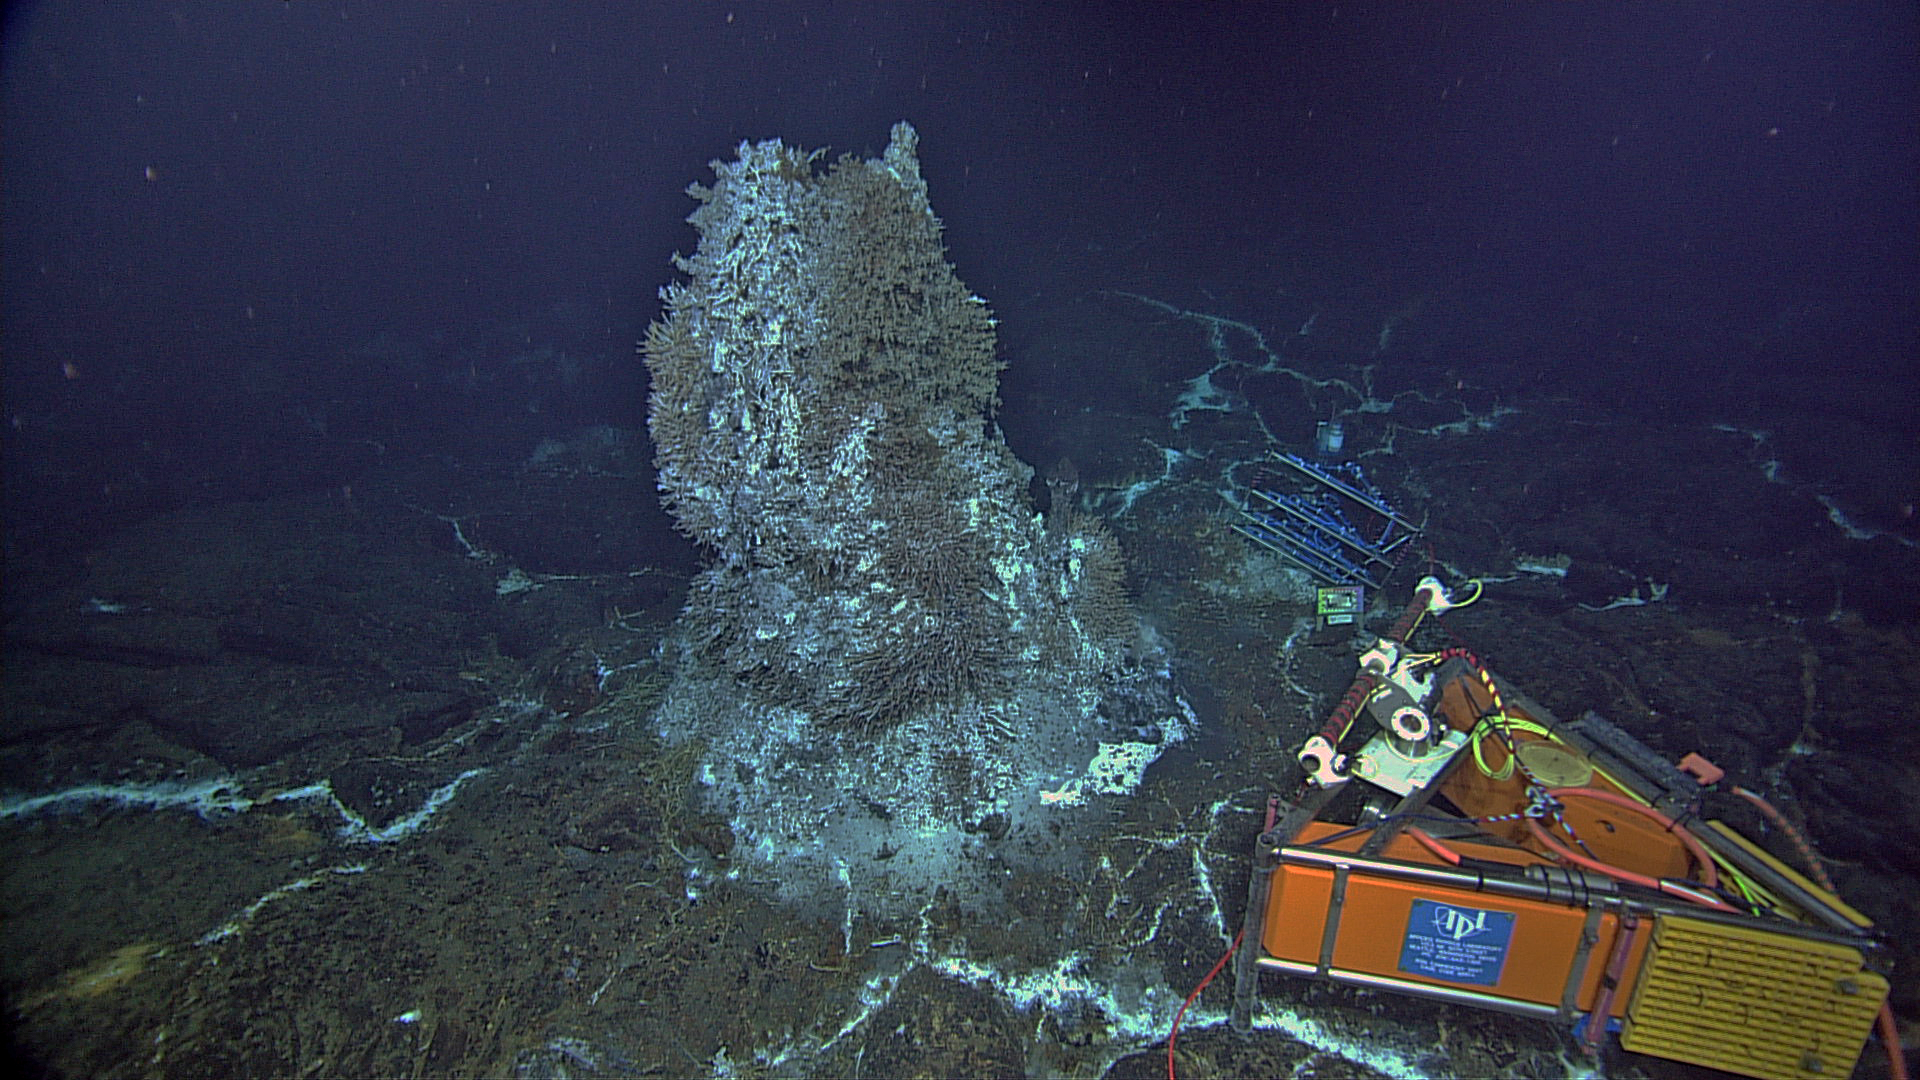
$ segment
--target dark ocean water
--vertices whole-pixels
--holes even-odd
[[[1671,758],[1699,749],[1787,808],[1830,861],[1842,893],[1888,930],[1902,1025],[1916,1015],[1919,852],[1920,545],[1920,21],[1910,4],[302,4],[10,6],[5,24],[0,285],[5,643],[0,752],[0,981],[18,1054],[53,1075],[1158,1075],[1172,1013],[1234,936],[1264,795],[1296,780],[1291,754],[1349,683],[1353,650],[1303,645],[1308,588],[1229,530],[1230,496],[1273,451],[1304,452],[1329,420],[1373,483],[1426,525],[1418,562],[1387,582],[1379,603],[1396,610],[1419,574],[1488,581],[1486,598],[1444,625],[1563,716],[1597,710]],[[657,500],[641,341],[695,236],[686,189],[748,139],[874,158],[905,119],[958,277],[993,308],[1002,360],[998,430],[1036,471],[1032,509],[1098,516],[1120,540],[1140,630],[1142,741],[1160,755],[1047,840],[987,814],[923,876],[955,883],[909,913],[829,881],[796,902],[748,807],[703,796],[808,761],[716,760],[651,722],[675,693],[673,626],[702,560]],[[1179,1045],[1193,1075],[1696,1075],[1647,1057],[1584,1062],[1551,1026],[1303,984],[1276,987],[1253,1041],[1228,1034],[1221,985],[1189,1012]],[[899,805],[848,790],[860,850],[811,849],[822,861],[895,859]],[[928,783],[964,789],[982,763],[948,760]]]

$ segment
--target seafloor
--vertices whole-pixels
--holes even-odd
[[[240,500],[183,498],[79,551],[30,544],[8,569],[0,857],[1,974],[17,1045],[55,1076],[1161,1076],[1168,1022],[1238,926],[1250,849],[1268,793],[1293,786],[1292,750],[1351,680],[1353,643],[1305,635],[1302,584],[1234,532],[1222,491],[1272,447],[1301,448],[1318,420],[1343,415],[1349,453],[1427,532],[1378,605],[1396,609],[1419,574],[1486,580],[1484,599],[1423,629],[1433,643],[1462,642],[1559,715],[1597,711],[1674,758],[1696,749],[1781,802],[1820,846],[1844,895],[1886,927],[1920,925],[1920,813],[1911,797],[1920,749],[1920,647],[1909,590],[1920,574],[1913,542],[1872,525],[1873,475],[1829,483],[1886,433],[1839,423],[1822,403],[1782,401],[1778,426],[1735,424],[1673,388],[1593,374],[1593,393],[1396,352],[1389,338],[1438,321],[1417,307],[1341,326],[1275,305],[1100,293],[1000,305],[1013,333],[1004,423],[1015,448],[1042,470],[1072,459],[1087,508],[1108,517],[1129,551],[1132,592],[1200,723],[1128,796],[1090,801],[1097,839],[1074,873],[1022,872],[999,885],[1010,909],[988,914],[948,897],[907,918],[804,917],[771,900],[773,868],[735,865],[729,820],[697,797],[697,745],[664,746],[648,723],[670,677],[663,649],[694,555],[659,524],[638,440],[583,431],[531,457],[366,459],[350,486]],[[1586,1063],[1551,1026],[1348,990],[1272,982],[1253,1038],[1226,1030],[1224,981],[1189,1012],[1179,1042],[1182,1077],[1700,1075],[1669,1063],[1623,1055]],[[1920,957],[1897,939],[1896,1002],[1912,1016]],[[1005,874],[991,848],[1020,837],[987,837],[953,876]],[[1794,857],[1756,818],[1738,823]]]

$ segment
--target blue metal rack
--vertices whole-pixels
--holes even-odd
[[[1420,532],[1419,528],[1393,509],[1364,476],[1357,463],[1319,464],[1292,454],[1276,453],[1273,458],[1289,467],[1292,473],[1265,477],[1249,486],[1237,506],[1243,520],[1234,524],[1235,530],[1328,585],[1381,586],[1375,575],[1382,577],[1395,565],[1390,555]],[[1291,492],[1279,480],[1290,475],[1307,482]]]

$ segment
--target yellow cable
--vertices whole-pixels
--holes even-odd
[[[1473,595],[1467,599],[1450,605],[1451,609],[1456,609],[1468,606],[1479,600],[1484,590],[1484,583],[1480,578],[1468,579],[1467,584],[1472,585],[1474,589]]]
[[[1482,744],[1487,734],[1497,725],[1509,730],[1517,730],[1533,734],[1551,737],[1551,733],[1541,726],[1532,722],[1508,716],[1503,713],[1493,713],[1482,717],[1476,724],[1471,739],[1476,763],[1484,775],[1496,781],[1502,781],[1511,776],[1514,768],[1514,755],[1509,748],[1509,757],[1497,774],[1486,765]]]

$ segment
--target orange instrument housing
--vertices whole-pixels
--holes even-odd
[[[1591,1049],[1610,1031],[1629,1049],[1753,1076],[1830,1077],[1850,1072],[1888,990],[1879,942],[1868,919],[1722,822],[1701,820],[1703,785],[1595,716],[1567,725],[1463,656],[1412,680],[1382,675],[1373,710],[1383,729],[1344,761],[1351,772],[1335,785],[1311,785],[1279,814],[1258,843],[1243,946],[1236,958],[1235,1025],[1251,1028],[1262,973],[1287,974],[1409,994],[1570,1024]],[[1407,686],[1428,690],[1416,704]]]

